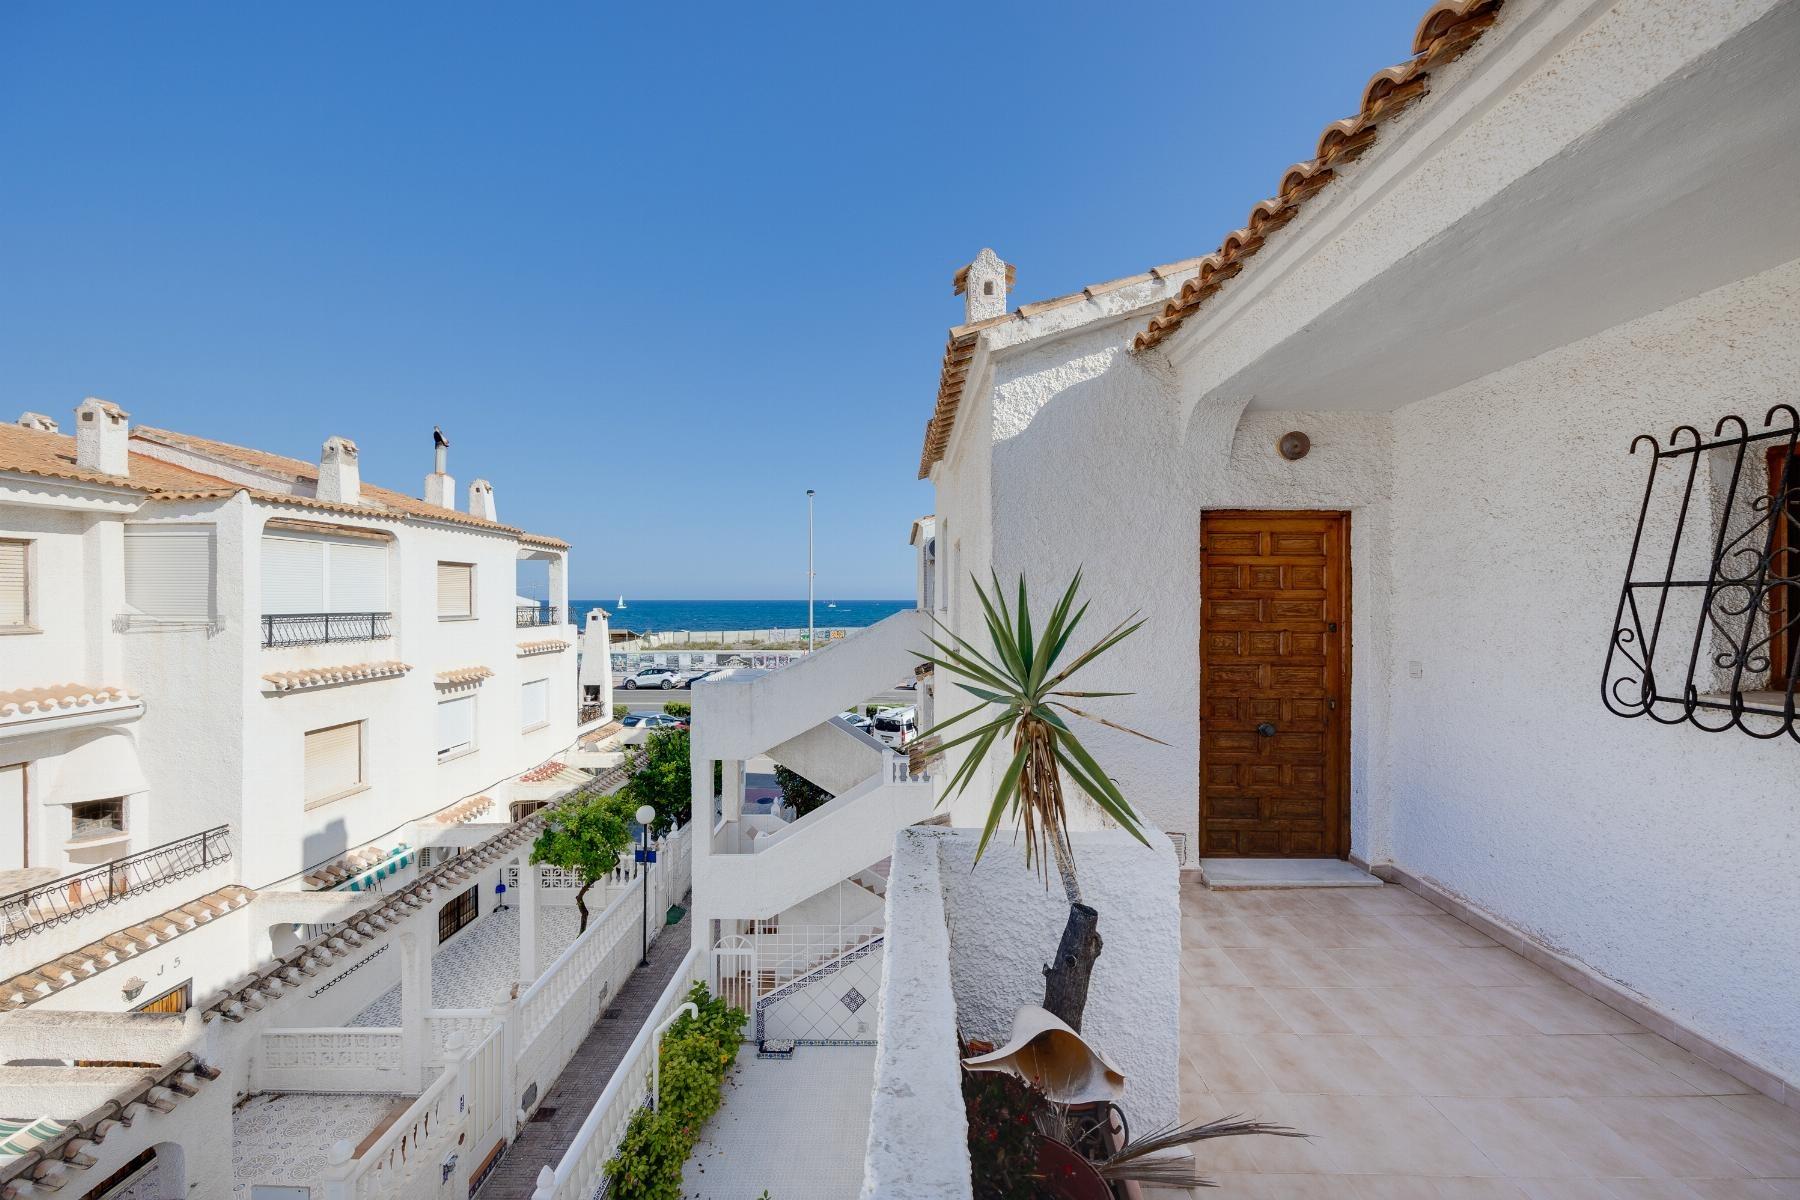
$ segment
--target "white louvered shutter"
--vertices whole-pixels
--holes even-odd
[[[146,616],[170,621],[210,621],[213,616],[213,526],[205,525],[127,526],[124,533],[126,599],[130,606]]]
[[[526,682],[521,687],[521,729],[529,729],[548,722],[548,679],[539,679]]]
[[[438,612],[439,617],[458,617],[472,615],[472,583],[473,569],[471,564],[439,562],[437,566]]]
[[[352,722],[305,733],[305,798],[309,803],[348,791],[362,782],[362,722]]]
[[[316,541],[297,538],[265,536],[262,540],[262,614],[310,614],[324,611],[324,546]]]
[[[29,620],[27,581],[26,575],[29,543],[22,541],[0,541],[0,626],[24,626]]]
[[[329,590],[328,611],[339,613],[389,612],[388,591],[387,550],[385,545],[361,543],[336,542],[327,544]]]
[[[438,705],[438,743],[440,756],[451,754],[472,747],[474,740],[475,697],[469,696],[442,701]]]

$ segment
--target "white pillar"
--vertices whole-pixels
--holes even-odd
[[[520,858],[516,904],[519,912],[519,980],[527,987],[537,978],[539,971],[537,935],[540,893],[540,867],[528,861],[528,854],[522,854]]]
[[[432,1009],[432,949],[418,931],[403,931],[399,936],[401,959],[401,1023],[403,1035],[403,1051],[408,1077],[421,1091],[427,1082],[427,1071],[431,1053],[431,1034],[425,1015]]]
[[[741,820],[743,802],[745,794],[745,760],[724,760],[722,767],[722,815],[725,822],[737,822]]]

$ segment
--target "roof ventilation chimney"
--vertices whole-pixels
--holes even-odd
[[[326,440],[323,446],[318,477],[317,496],[319,500],[357,506],[360,502],[360,473],[356,443],[340,436],[334,436]]]
[[[472,516],[498,523],[492,484],[484,479],[476,479],[468,487],[468,513]]]
[[[1015,268],[1001,260],[991,248],[983,248],[970,265],[958,271],[953,280],[953,293],[965,296],[965,324],[1003,316],[1007,310],[1007,293],[1015,282]]]
[[[76,408],[76,463],[81,469],[117,476],[127,476],[129,472],[129,433],[128,414],[117,405],[101,399],[89,397]]]
[[[18,426],[39,432],[58,433],[59,429],[57,422],[46,414],[34,412],[24,412],[17,421]]]
[[[429,504],[454,511],[456,507],[455,480],[447,473],[447,451],[449,444],[440,427],[434,426],[434,446],[435,450],[434,471],[426,477],[424,500]]]

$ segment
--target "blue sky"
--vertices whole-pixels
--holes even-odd
[[[909,595],[908,521],[931,508],[930,486],[913,479],[946,329],[961,318],[950,275],[986,244],[1018,267],[1017,303],[1211,250],[1313,145],[1325,122],[1351,113],[1370,73],[1405,56],[1424,2],[1187,3],[732,6],[259,5],[9,6],[0,19],[0,418],[35,408],[63,418],[85,394],[117,400],[139,421],[311,458],[329,434],[357,440],[367,479],[416,491],[429,467],[432,424],[452,437],[452,474],[492,480],[503,520],[574,541],[577,595],[782,598],[804,595],[805,487],[818,488],[819,587],[837,598]]]

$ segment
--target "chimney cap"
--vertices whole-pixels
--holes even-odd
[[[52,418],[46,414],[30,411],[21,414],[16,424],[21,427],[47,433],[56,433],[60,431],[58,423]]]
[[[96,397],[87,397],[77,408],[77,413],[87,413],[97,410],[105,413],[114,419],[121,420],[127,419],[130,415],[115,403]]]
[[[991,259],[998,265],[1004,268],[1005,284],[1009,290],[1016,286],[1016,268],[1015,264],[1000,262],[997,253],[990,248],[984,248],[972,263],[959,269],[953,277],[953,295],[962,295],[967,291],[969,275],[974,266],[983,264],[984,257]]]

